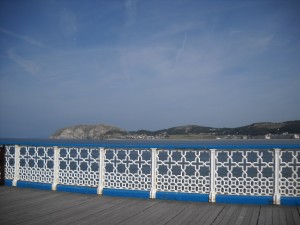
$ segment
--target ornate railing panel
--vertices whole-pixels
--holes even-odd
[[[243,195],[273,195],[274,178],[274,174],[273,151],[264,149],[265,150],[248,150],[224,150],[216,151],[216,194]]]
[[[210,189],[210,155],[209,150],[173,150],[159,149],[157,152],[157,174],[156,179],[157,191],[185,192],[188,193],[209,193]]]
[[[105,170],[104,187],[107,188],[125,189],[132,190],[150,190],[151,186],[151,153],[150,149],[106,149],[105,156]]]
[[[281,197],[300,197],[300,148],[281,149],[277,148],[223,148],[219,149],[199,148],[178,148],[168,147],[164,148],[126,147],[71,147],[11,145],[7,145],[5,156],[5,179],[12,180],[12,185],[16,186],[18,181],[28,181],[48,184],[52,190],[56,190],[57,185],[66,185],[97,188],[97,193],[101,194],[104,189],[118,189],[148,191],[151,198],[155,198],[157,192],[170,192],[166,195],[181,193],[200,194],[210,201],[215,203],[217,195],[260,196],[265,196],[276,204],[280,204]]]
[[[10,146],[6,146],[6,152],[5,156],[6,160],[5,165],[5,178],[8,179],[14,179],[15,165],[15,146],[14,146],[8,145]]]
[[[59,148],[59,184],[95,187],[99,186],[98,185],[99,177],[99,148]]]
[[[24,181],[28,181],[46,183],[53,183],[53,165],[54,159],[53,161],[54,152],[53,147],[48,148],[46,147],[37,147],[23,146],[20,148],[19,161],[19,179]]]
[[[280,164],[279,171],[279,186],[280,194],[283,196],[300,196],[300,149],[296,150],[292,150],[283,150],[280,152],[279,163]]]

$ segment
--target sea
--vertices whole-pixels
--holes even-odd
[[[93,147],[116,148],[122,147],[123,148],[168,148],[181,149],[179,148],[188,149],[248,149],[252,148],[259,149],[282,148],[300,148],[300,139],[245,139],[247,140],[239,139],[225,139],[193,140],[172,140],[168,139],[152,140],[134,140],[130,139],[106,140],[81,140],[51,139],[29,138],[0,138],[0,145],[21,145],[44,146],[53,146],[86,147]]]

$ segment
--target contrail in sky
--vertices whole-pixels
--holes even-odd
[[[25,36],[19,35],[9,30],[4,29],[0,27],[0,32],[8,35],[24,41],[33,45],[40,47],[44,47],[44,45],[37,41],[27,36]]]
[[[186,42],[187,40],[187,34],[185,31],[185,34],[182,44],[181,48],[179,49],[176,57],[176,63],[177,63],[181,56],[184,51]]]

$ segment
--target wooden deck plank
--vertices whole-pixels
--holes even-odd
[[[197,222],[193,224],[198,224],[209,225],[213,223],[217,217],[223,210],[226,207],[223,205],[219,205],[215,204],[213,205],[212,205],[204,215],[202,215],[199,221],[195,220],[194,222]]]
[[[103,197],[101,198],[106,198],[112,200],[110,201],[105,202],[107,203],[101,201],[96,207],[94,207],[90,205],[83,211],[80,213],[75,214],[77,215],[73,215],[74,221],[66,223],[62,223],[65,224],[81,224],[79,225],[86,223],[84,224],[89,224],[89,220],[94,219],[92,218],[97,218],[100,216],[106,217],[104,216],[109,217],[109,212],[113,212],[116,208],[116,206],[125,204],[125,202],[129,200],[126,199],[112,198],[107,197]]]
[[[80,218],[85,217],[98,211],[102,209],[101,205],[105,204],[105,201],[98,199],[100,198],[96,198],[89,201],[81,204],[79,203],[73,205],[73,206],[65,208],[65,207],[56,208],[55,210],[50,213],[46,215],[46,221],[45,218],[41,217],[37,220],[38,219],[31,220],[33,221],[28,221],[28,224],[42,224],[47,221],[47,224],[56,224],[62,222],[65,224],[69,221],[72,223],[72,222],[77,221],[78,217],[75,216],[80,216]],[[122,200],[118,201],[111,201],[113,205],[111,206],[114,206],[120,203],[121,204],[126,203],[126,201]],[[72,219],[75,217],[77,219]]]
[[[223,222],[226,222],[228,224],[232,225],[235,224],[241,212],[242,208],[242,206],[238,207],[236,207],[233,212],[231,216],[230,215],[228,219]],[[242,217],[241,220],[243,219]]]
[[[51,202],[58,198],[58,196],[56,197],[47,196],[51,198],[42,197],[37,199],[39,200],[32,200],[27,202],[25,201],[21,203],[20,204],[20,205],[17,204],[7,205],[7,207],[1,207],[1,209],[0,216],[5,215],[6,217],[13,216],[16,214],[19,214],[25,211],[33,210],[37,208],[40,210],[45,204],[45,202],[49,202],[51,199]]]
[[[12,191],[5,194],[6,195],[1,196],[1,202],[8,202],[8,201],[12,204],[15,202],[19,203],[21,202],[25,202],[29,199],[33,198],[36,196],[40,196],[40,194],[39,189],[37,193],[36,193],[31,190],[21,188],[11,187]],[[7,188],[5,187],[1,187],[1,192]],[[47,191],[42,191],[45,192]]]
[[[295,225],[300,225],[300,218],[297,208],[293,207],[291,207],[291,211],[293,216],[294,222]]]
[[[192,225],[195,224],[200,224],[200,222],[199,221],[204,218],[206,214],[207,216],[210,212],[215,211],[212,209],[216,208],[216,205],[214,204],[206,204],[202,207],[198,209],[200,210],[196,210],[193,215],[189,218],[189,223],[187,223]],[[206,221],[202,221],[203,224]]]
[[[267,206],[263,205],[265,206],[261,206],[261,209],[259,214],[258,225],[272,225],[273,223],[272,208],[277,207],[275,206]]]
[[[288,225],[295,225],[294,222],[293,216],[291,211],[289,207],[285,207],[285,211],[286,219]],[[298,225],[297,223],[296,225]]]
[[[172,204],[172,206],[167,212],[163,213],[160,214],[162,215],[156,218],[155,217],[154,224],[160,225],[166,224],[168,222],[174,218],[177,214],[181,214],[187,206],[187,204],[183,202],[175,202],[179,204]],[[149,221],[145,224],[153,224]]]
[[[224,208],[217,218],[212,224],[215,225],[220,225],[218,224],[226,225],[229,221],[230,219],[237,207],[236,205],[228,205],[228,206]]]
[[[273,223],[272,208],[272,206],[268,206],[267,208],[266,206],[266,220],[265,225],[272,225]]]
[[[258,224],[259,214],[260,216],[260,211],[261,207],[259,206],[254,208],[252,213],[251,218],[249,225],[256,225]]]
[[[10,202],[4,206],[1,207],[0,216],[3,214],[6,214],[7,216],[11,214],[14,214],[14,212],[15,211],[21,211],[25,209],[27,210],[31,207],[34,208],[40,205],[43,205],[50,200],[53,201],[55,201],[55,199],[59,199],[60,196],[64,195],[64,193],[54,194],[53,196],[48,193],[41,195],[36,195],[27,200],[22,200]],[[12,210],[13,208],[15,210],[13,211]]]
[[[245,220],[247,213],[247,208],[246,206],[242,206],[241,210],[237,218],[236,219],[235,223],[233,224],[236,225],[242,225],[244,220]]]
[[[142,200],[136,201],[132,199],[130,200],[131,204],[126,206],[110,212],[104,217],[103,215],[99,214],[95,216],[92,220],[85,220],[81,221],[84,222],[81,224],[90,224],[97,223],[97,221],[101,221],[102,224],[110,224],[108,223],[115,224],[119,224],[128,219],[134,217],[141,212],[149,208],[154,205],[155,205],[155,202]]]
[[[149,218],[151,218],[151,220],[144,220],[143,223],[144,225],[151,224],[162,224],[166,223],[171,220],[174,216],[174,212],[181,212],[179,211],[183,210],[184,206],[182,202],[170,201],[165,201],[165,205],[164,207],[160,207],[160,210],[157,211],[151,215],[149,215]]]
[[[1,224],[22,224],[26,225],[43,224],[54,224],[61,225],[70,224],[74,225],[78,224],[115,224],[130,225],[141,224],[145,225],[150,224],[166,224],[170,225],[189,224],[194,224],[209,225],[213,224],[248,225],[266,224],[279,225],[296,225],[300,224],[299,207],[271,206],[246,205],[202,203],[156,200],[124,198],[70,193],[8,187],[0,187],[0,218]]]
[[[174,225],[189,224],[193,219],[196,216],[207,207],[207,204],[190,204],[179,214],[178,214],[172,219],[167,223],[165,224],[168,225]]]
[[[279,208],[279,217],[280,225],[287,225],[287,221],[285,212],[285,208]]]
[[[111,221],[113,220],[115,215],[117,215],[121,213],[125,210],[130,207],[138,206],[137,201],[136,199],[129,199],[125,198],[125,201],[121,203],[113,205],[108,209],[110,210],[104,210],[100,207],[93,212],[92,216],[89,216],[84,218],[80,220],[80,224],[93,224],[98,222],[96,221],[102,221],[103,224],[105,224],[104,221]],[[141,201],[143,200],[138,199]]]
[[[124,211],[123,214],[119,214],[118,217],[118,222],[115,224],[132,224],[127,221],[132,218],[134,218],[138,215],[141,214],[146,211],[150,208],[157,204],[157,202],[151,201],[147,202],[144,202],[141,207],[136,208],[132,208],[128,211]],[[114,219],[116,219],[115,217]]]
[[[54,200],[50,202],[46,202],[42,205],[37,205],[36,207],[32,208],[26,207],[22,210],[20,211],[16,211],[16,214],[7,218],[10,222],[12,218],[15,221],[22,221],[23,224],[27,224],[25,223],[32,224],[39,223],[39,221],[44,221],[45,219],[50,220],[51,216],[56,217],[58,217],[60,213],[64,214],[70,211],[72,212],[73,210],[77,205],[84,204],[84,202],[88,202],[96,198],[92,198],[88,200],[85,199],[84,196],[80,196],[79,198],[65,199],[63,195],[64,202]]]
[[[146,223],[149,219],[157,215],[166,208],[169,207],[169,202],[167,201],[162,202],[157,200],[150,200],[158,203],[154,206],[152,206],[141,212],[134,217],[130,218],[125,221],[119,224],[130,224],[128,225],[135,224],[142,224]]]
[[[280,222],[280,217],[279,208],[277,207],[273,207],[272,214],[272,219],[273,223],[271,224],[276,225],[281,225]]]
[[[55,208],[49,209],[49,213],[42,213],[44,214],[38,216],[38,219],[36,216],[26,222],[25,224],[31,224],[29,225],[40,224],[46,224],[44,223],[53,224],[57,224],[61,222],[62,221],[68,220],[72,220],[74,217],[82,212],[86,213],[84,208],[88,205],[93,206],[91,207],[97,208],[99,204],[98,199],[91,199],[91,200],[81,204],[77,203],[70,207],[64,207],[66,206]]]
[[[242,223],[242,225],[249,225],[251,221],[252,215],[255,208],[256,207],[258,206],[249,205],[247,208],[245,217]]]
[[[60,218],[52,218],[51,223],[54,223],[58,225],[61,224],[63,225],[68,224],[72,224],[77,223],[79,219],[80,220],[84,221],[85,219],[83,218],[93,217],[100,212],[100,213],[105,211],[105,210],[109,211],[108,210],[107,206],[103,206],[107,203],[102,202],[100,203],[99,199],[96,199],[96,201],[88,204],[81,205],[75,208],[66,214],[62,214]],[[117,204],[113,201],[111,201],[110,208],[112,208],[116,205],[121,204],[125,204],[123,203],[125,202],[121,201]],[[85,224],[82,221],[81,224]]]

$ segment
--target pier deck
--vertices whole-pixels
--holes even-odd
[[[254,225],[260,224],[265,225],[271,224],[286,225],[300,225],[300,207],[294,207],[267,205],[247,205],[202,203],[140,199],[114,197],[49,191],[2,186],[0,188],[0,218],[1,224],[62,224],[126,224],[130,225],[139,224],[168,224],[172,225],[181,224],[199,224],[203,225],[207,224]]]

